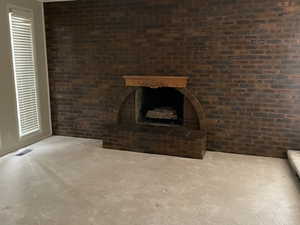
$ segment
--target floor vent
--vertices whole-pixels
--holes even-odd
[[[31,152],[33,150],[28,148],[27,149],[23,149],[17,152],[16,155],[17,156],[22,156],[26,154]]]

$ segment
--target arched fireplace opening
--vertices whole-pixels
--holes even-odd
[[[203,115],[200,104],[186,89],[165,87],[158,88],[142,87],[130,89],[130,93],[122,100],[122,103],[119,107],[117,123],[122,124],[134,124],[154,126],[185,127],[189,129],[196,130],[201,129],[205,131]]]

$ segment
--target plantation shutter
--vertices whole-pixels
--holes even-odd
[[[31,13],[15,10],[10,10],[9,16],[10,22],[10,28],[12,52],[13,57],[14,75],[16,95],[17,107],[19,130],[19,134],[21,137],[40,130],[40,122],[39,107],[37,89],[36,67],[34,58],[33,27],[33,22]]]

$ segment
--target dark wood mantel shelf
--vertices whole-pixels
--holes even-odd
[[[128,86],[140,86],[153,88],[166,87],[181,88],[185,88],[187,85],[188,77],[182,76],[141,76],[131,75],[133,76],[127,75],[129,76],[122,76],[125,80],[125,85]]]

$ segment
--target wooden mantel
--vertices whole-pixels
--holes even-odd
[[[131,75],[133,76],[127,75],[129,76],[122,76],[125,80],[125,85],[128,86],[140,86],[153,88],[166,87],[181,88],[185,88],[187,85],[188,77],[182,76],[141,76]]]

